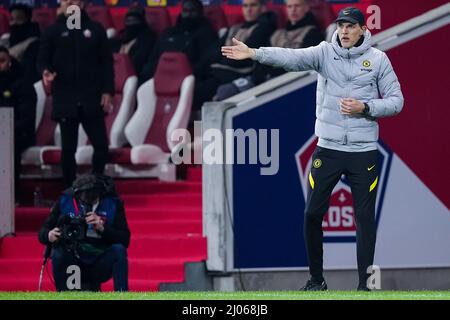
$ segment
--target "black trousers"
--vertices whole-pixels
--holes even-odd
[[[81,112],[79,118],[62,118],[58,121],[61,129],[62,147],[62,166],[64,186],[67,188],[71,186],[76,177],[76,168],[75,153],[77,148],[78,138],[78,129],[80,124],[82,125],[94,149],[93,160],[92,158],[93,173],[103,174],[108,158],[108,142],[104,117],[87,118]]]
[[[359,285],[365,287],[368,276],[367,268],[373,264],[376,236],[375,206],[378,180],[378,151],[358,152],[345,152],[328,149],[317,146],[312,158],[312,163],[308,186],[308,193],[305,210],[304,233],[311,277],[321,282],[323,278],[323,238],[322,223],[324,216],[328,209],[332,191],[342,175],[345,174],[350,183],[353,200],[356,225],[357,259],[358,263]]]
[[[52,264],[53,274],[57,291],[65,291],[69,290],[67,282],[69,276],[67,270],[69,266],[74,265],[80,268],[81,276],[80,280],[81,284],[81,290],[92,291],[100,291],[100,284],[107,281],[112,277],[114,281],[114,291],[128,291],[128,265],[127,250],[122,244],[114,244],[94,261],[87,263],[75,257],[72,252],[68,252],[61,247],[54,248],[52,252]]]

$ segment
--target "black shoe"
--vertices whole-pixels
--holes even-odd
[[[327,289],[327,285],[325,281],[326,280],[324,280],[320,282],[313,281],[311,278],[310,280],[308,280],[305,286],[300,289],[302,291],[326,291]]]
[[[360,286],[362,285],[358,286],[357,291],[363,291],[370,292],[372,291],[368,288],[366,287],[368,286]]]

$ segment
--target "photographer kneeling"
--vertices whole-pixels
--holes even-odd
[[[113,277],[115,291],[128,291],[128,270],[127,249],[130,239],[130,233],[127,223],[123,203],[116,192],[111,178],[104,176],[90,174],[81,176],[74,182],[72,187],[64,191],[59,200],[53,207],[50,215],[39,232],[39,241],[45,245],[51,245],[53,248],[51,257],[52,261],[53,274],[57,291],[70,290],[67,278],[73,274],[73,269],[67,269],[71,266],[78,266],[81,274],[81,287],[75,289],[94,291],[100,291],[100,284]]]

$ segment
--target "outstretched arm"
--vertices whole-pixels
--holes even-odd
[[[242,60],[255,57],[255,49],[250,48],[245,44],[243,42],[239,41],[235,38],[232,39],[234,45],[232,46],[224,46],[221,48],[222,54],[226,57],[230,59],[237,60]]]
[[[250,48],[242,42],[234,38],[233,39],[234,46],[226,46],[222,47],[222,54],[229,59],[241,60],[250,58],[264,64],[276,67],[281,67],[288,71],[299,71],[314,70],[319,72],[321,67],[324,56],[324,49],[327,44],[323,41],[320,45],[303,49],[293,49],[270,47],[263,47],[258,49]]]

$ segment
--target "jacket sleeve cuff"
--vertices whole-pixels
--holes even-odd
[[[263,50],[261,49],[254,49],[255,54],[252,58],[252,60],[255,60],[260,62],[262,60],[263,54]]]
[[[372,101],[368,101],[370,102],[367,102],[368,107],[369,105],[369,110],[367,114],[367,116],[372,117],[373,117],[375,109],[374,102]]]

